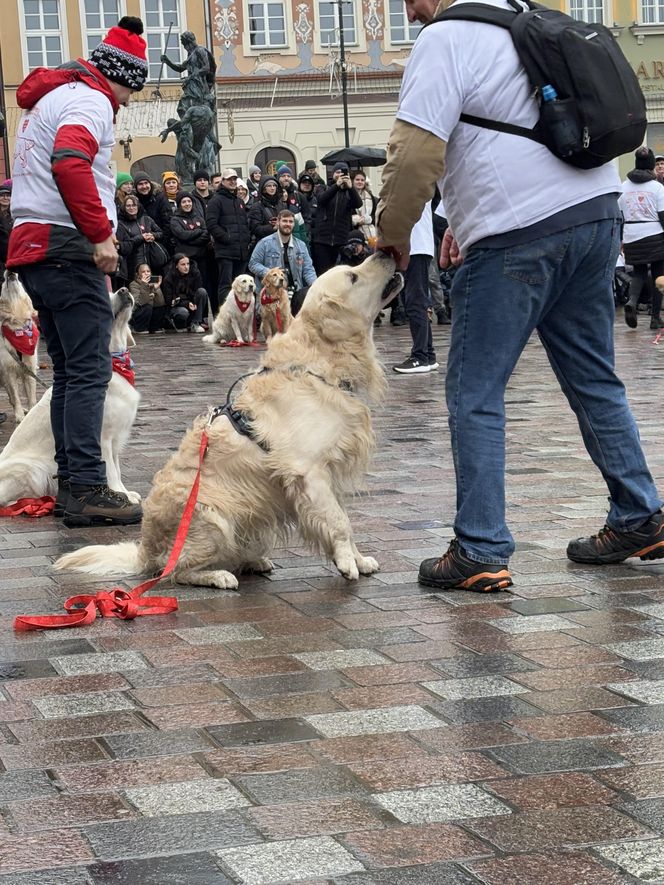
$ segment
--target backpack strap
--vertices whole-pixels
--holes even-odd
[[[511,31],[517,16],[525,11],[522,5],[515,0],[508,0],[514,11],[503,9],[480,3],[468,3],[454,4],[434,19],[429,24],[449,20],[468,21],[491,24]],[[538,143],[543,143],[537,126],[533,129],[463,113],[459,117],[461,122],[495,131],[527,138]],[[529,9],[539,8],[539,4],[526,0]]]

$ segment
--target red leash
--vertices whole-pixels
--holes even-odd
[[[48,515],[53,512],[55,501],[55,496],[45,495],[37,498],[22,498],[11,504],[5,507],[0,508],[0,517],[12,517],[21,515],[36,518]]]
[[[98,613],[102,618],[109,617],[131,620],[138,616],[168,614],[178,610],[178,602],[176,597],[151,597],[145,600],[140,597],[173,572],[185,543],[197,500],[203,461],[208,447],[208,435],[204,428],[201,438],[198,469],[181,518],[167,563],[159,575],[140,584],[127,591],[120,588],[98,591],[95,595],[85,594],[70,597],[63,603],[67,615],[19,616],[14,620],[14,630],[19,631],[60,628],[90,625],[96,618]]]

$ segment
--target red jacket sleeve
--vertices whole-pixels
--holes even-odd
[[[52,174],[61,196],[78,230],[93,244],[99,243],[107,239],[112,233],[112,227],[100,198],[92,170],[92,163],[99,149],[98,143],[92,134],[82,125],[64,125],[59,128],[55,139],[51,163]]]

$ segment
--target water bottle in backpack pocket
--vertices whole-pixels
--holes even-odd
[[[547,147],[560,158],[564,160],[582,151],[584,146],[584,138],[583,125],[576,110],[576,103],[574,99],[559,100],[553,85],[544,85],[541,91],[542,104],[540,112],[541,127]]]

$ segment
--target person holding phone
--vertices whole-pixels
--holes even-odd
[[[348,165],[344,162],[339,162],[333,168],[333,184],[318,197],[318,206],[314,231],[313,258],[316,271],[319,276],[336,264],[351,232],[353,215],[362,207],[362,200],[359,194],[353,187]]]
[[[134,298],[135,304],[130,324],[135,335],[155,334],[163,334],[166,309],[164,297],[161,288],[161,276],[152,274],[150,266],[145,263],[137,265],[135,277],[129,285],[129,289]]]

